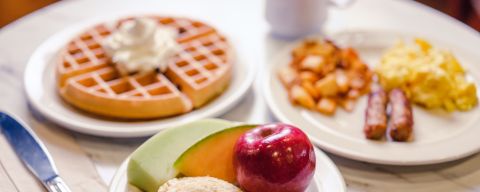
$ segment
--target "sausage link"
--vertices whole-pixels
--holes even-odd
[[[411,105],[408,99],[405,94],[402,90],[397,88],[390,91],[389,95],[389,99],[391,104],[390,119],[388,125],[388,131],[391,138],[396,141],[405,141],[409,139],[411,135],[413,128],[413,114]]]
[[[386,92],[381,88],[377,86],[377,89],[369,93],[367,107],[365,113],[365,118],[364,133],[366,138],[376,140],[381,139],[385,134],[387,126],[387,115],[386,110],[388,99]]]

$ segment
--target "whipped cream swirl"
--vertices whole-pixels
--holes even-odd
[[[158,68],[162,72],[166,72],[169,60],[176,53],[180,50],[180,47],[176,41],[177,33],[174,29],[159,26],[156,20],[145,18],[139,18],[124,22],[114,33],[104,40],[103,45],[106,51],[111,57],[113,62],[122,75],[126,75],[137,72],[142,73],[152,71]]]

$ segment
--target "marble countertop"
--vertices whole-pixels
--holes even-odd
[[[5,27],[0,30],[0,91],[0,109],[13,111],[22,114],[29,114],[31,110],[24,95],[23,86],[23,73],[27,60],[37,46],[54,33],[72,24],[91,17],[105,14],[105,7],[109,7],[109,13],[120,11],[141,9],[147,5],[155,12],[155,6],[174,6],[172,2],[162,1],[119,1],[71,0],[58,3],[35,12]],[[480,155],[478,154],[456,161],[437,165],[403,167],[378,165],[355,161],[329,154],[346,180],[348,190],[356,192],[367,191],[480,191]],[[392,30],[401,28],[405,31],[423,35],[427,35],[453,42],[456,39],[437,31],[443,27],[452,27],[448,18],[432,10],[411,2],[404,1],[362,0],[355,3],[352,7],[345,10],[331,9],[330,18],[326,25],[326,31],[333,31],[343,28],[359,28],[385,26],[381,29]],[[216,2],[215,6],[225,6],[230,7],[232,20],[239,21],[243,20],[251,22],[251,29],[232,28],[227,30],[245,30],[245,42],[255,44],[248,56],[255,58],[260,64],[265,62],[287,43],[270,38],[267,25],[263,19],[263,3],[256,1],[239,1],[226,3],[220,0],[206,0],[210,2]],[[125,139],[117,139],[97,137],[76,133],[72,133],[94,161],[100,174],[107,184],[118,167],[129,154],[147,138]],[[222,117],[226,119],[255,123],[275,121],[262,98],[259,77],[247,95],[239,105]],[[464,30],[465,26],[457,23],[454,27],[458,27],[458,34],[472,35],[473,30]],[[193,6],[185,6],[183,11],[201,12]],[[227,14],[226,10],[215,10],[216,14]],[[479,47],[465,47],[474,50]],[[264,67],[259,67],[259,75]],[[175,3],[189,1],[179,0]],[[27,118],[31,115],[22,115]],[[210,6],[204,6],[206,10]]]

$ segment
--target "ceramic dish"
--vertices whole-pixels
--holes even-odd
[[[61,99],[57,92],[55,69],[55,65],[54,60],[59,50],[73,37],[80,32],[96,23],[104,21],[109,21],[128,15],[119,15],[114,17],[99,18],[75,25],[52,36],[36,49],[29,61],[27,65],[24,77],[25,87],[28,98],[33,107],[50,119],[66,128],[83,133],[101,136],[116,137],[133,137],[148,136],[156,133],[164,128],[176,126],[203,118],[214,117],[221,115],[239,102],[248,90],[254,79],[255,73],[251,62],[247,62],[242,58],[243,50],[236,50],[236,59],[233,69],[233,76],[229,86],[221,95],[206,105],[191,112],[181,115],[167,118],[145,121],[118,121],[100,118],[76,109],[69,105]],[[234,37],[229,37],[235,49],[235,41]],[[134,15],[147,14],[149,13],[135,13]]]

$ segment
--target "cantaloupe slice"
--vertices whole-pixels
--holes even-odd
[[[227,181],[234,184],[236,181],[233,163],[233,152],[234,146],[238,138],[247,131],[257,126],[255,125],[244,125],[230,128],[214,133],[201,140],[184,152],[177,160],[173,166],[182,174],[186,176],[210,176]]]
[[[175,161],[188,149],[197,142],[206,137],[221,130],[227,129],[236,125],[236,123],[228,121],[216,119],[204,119],[177,127],[168,129],[161,132],[151,138],[139,147],[130,157],[127,174],[129,183],[142,190],[148,192],[157,192],[159,186],[178,175],[179,173],[173,166]]]

